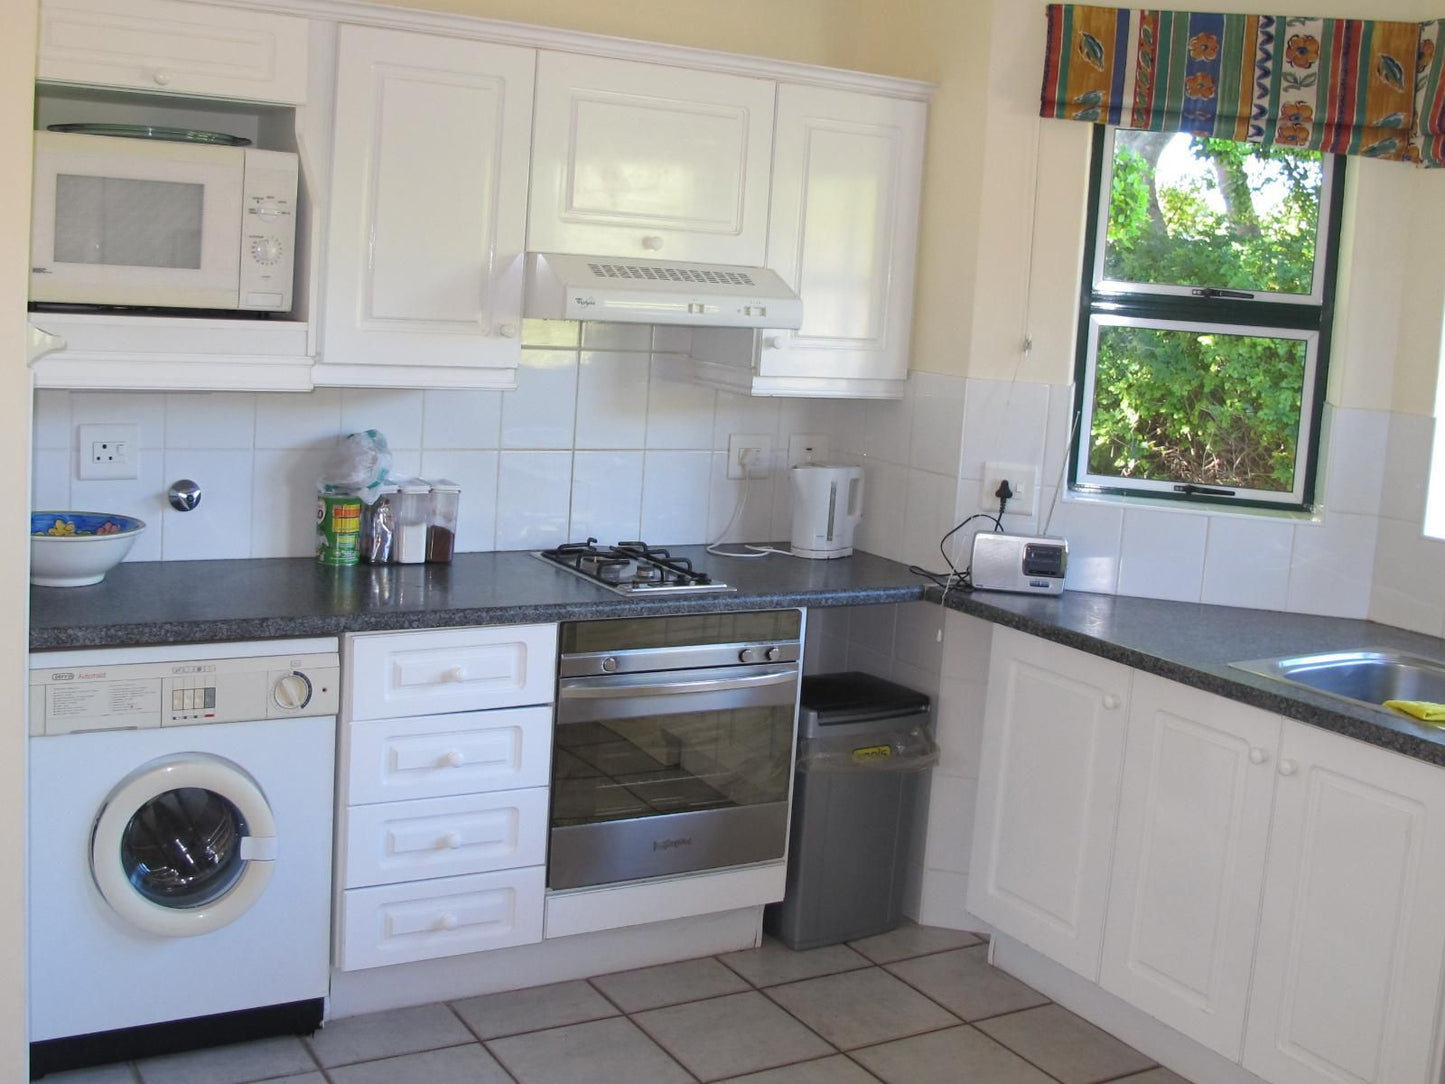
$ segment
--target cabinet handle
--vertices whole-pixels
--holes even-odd
[[[1114,710],[1119,708],[1121,704],[1121,699],[1117,696],[1113,694],[1106,694],[1102,700],[1103,707],[1109,710]]]
[[[1297,770],[1297,766],[1294,761],[1287,759],[1283,759],[1279,762],[1278,771],[1281,776],[1291,776],[1295,774]]]
[[[166,86],[170,84],[172,80],[172,74],[163,69],[158,69],[153,74],[153,79],[156,84],[162,86]]]
[[[447,849],[458,849],[462,843],[462,837],[457,831],[450,831],[441,837],[439,842],[441,847]]]
[[[642,238],[642,247],[647,250],[654,251],[659,251],[663,248],[664,240],[661,236],[655,235],[649,235]]]
[[[499,335],[504,338],[511,339],[517,337],[517,328],[515,324],[507,323],[499,326],[498,331]]]
[[[1259,765],[1264,764],[1269,758],[1269,753],[1265,750],[1261,748],[1251,748],[1249,755],[1249,759],[1252,764]]]
[[[459,667],[453,667],[443,672],[441,676],[441,681],[449,683],[455,683],[465,680],[465,672],[463,668]]]
[[[463,754],[458,751],[454,750],[446,753],[440,758],[441,765],[445,767],[460,767],[464,762]]]
[[[459,924],[457,916],[453,913],[448,912],[442,915],[437,922],[437,928],[444,930],[455,930]]]

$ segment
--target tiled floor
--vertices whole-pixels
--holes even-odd
[[[905,925],[894,932],[847,945],[794,953],[772,940],[753,950],[549,986],[336,1021],[306,1040],[288,1037],[52,1076],[54,1084],[530,1084],[663,1084],[724,1081],[752,1084],[1101,1084],[1187,1084],[1173,1074],[986,963],[986,945],[967,933]]]

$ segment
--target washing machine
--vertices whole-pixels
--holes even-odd
[[[334,741],[339,688],[337,640],[321,639],[40,653],[30,659],[29,928],[31,1074],[318,1026],[328,988]]]

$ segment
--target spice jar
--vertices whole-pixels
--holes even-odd
[[[431,510],[427,541],[427,561],[431,563],[448,563],[452,561],[455,547],[455,538],[459,509],[461,486],[447,478],[431,482]]]
[[[430,515],[430,485],[424,481],[412,480],[400,484],[399,503],[393,555],[393,560],[400,564],[422,563],[426,560],[427,540]]]
[[[361,552],[362,561],[373,564],[386,564],[395,560],[395,542],[398,519],[398,502],[399,486],[391,483],[383,483],[375,489],[376,499],[363,513]]]

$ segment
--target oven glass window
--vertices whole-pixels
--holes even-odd
[[[54,258],[63,263],[185,269],[200,269],[204,188],[202,184],[61,174],[56,179]]]
[[[180,788],[160,795],[144,804],[132,817],[121,838],[121,862],[134,889],[151,902],[173,908],[203,906],[225,895],[239,879],[246,865],[240,854],[241,839],[248,834],[244,816],[227,798],[203,788]]]
[[[787,801],[792,737],[792,705],[566,723],[557,727],[553,769],[552,822],[556,827]]]

